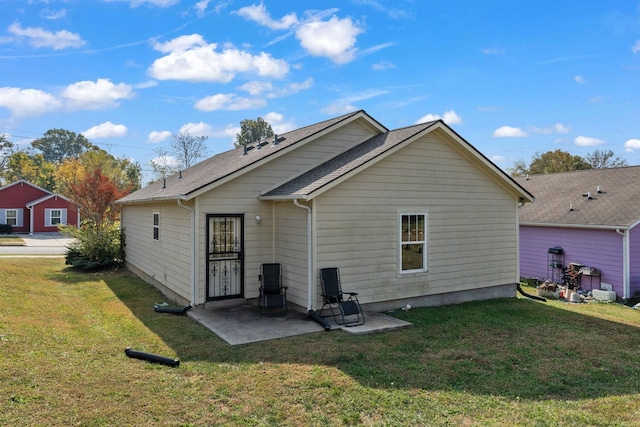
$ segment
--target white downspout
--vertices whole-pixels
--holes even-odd
[[[623,299],[627,300],[630,296],[630,247],[629,234],[628,230],[615,229],[617,230],[615,231],[623,237]]]
[[[191,213],[191,278],[191,298],[190,303],[193,308],[196,304],[196,283],[195,260],[195,209],[192,208],[183,204],[182,200],[178,199],[178,205],[183,208],[189,210]]]
[[[307,236],[308,268],[307,266],[308,274],[308,289],[307,312],[312,311],[312,307],[313,299],[312,301],[313,291],[313,275],[312,244],[312,211],[310,207],[299,203],[298,198],[293,200],[294,205],[300,208],[307,210]]]

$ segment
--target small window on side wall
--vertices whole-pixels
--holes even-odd
[[[403,213],[399,215],[400,235],[399,249],[400,273],[410,273],[423,272],[427,270],[427,217],[426,213]]]
[[[153,215],[153,239],[155,240],[159,240],[159,219],[160,215],[159,212],[154,212]]]

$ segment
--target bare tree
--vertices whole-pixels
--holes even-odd
[[[586,156],[585,155],[585,160],[595,169],[611,168],[622,167],[627,166],[627,162],[623,159],[618,156],[616,156],[612,150],[602,150],[596,149],[594,152]]]
[[[207,149],[205,142],[208,136],[193,136],[184,130],[176,134],[172,134],[169,148],[159,148],[155,150],[157,157],[149,162],[149,164],[153,171],[157,179],[161,178],[192,166],[196,164],[198,160],[206,156]]]
[[[206,155],[206,147],[205,142],[208,137],[206,136],[193,136],[186,131],[182,131],[177,134],[172,134],[171,138],[170,151],[175,157],[178,160],[180,168],[187,168],[192,166],[197,163],[198,160]]]

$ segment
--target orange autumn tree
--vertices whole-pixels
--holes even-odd
[[[129,193],[129,188],[121,189],[97,167],[83,179],[69,183],[69,191],[71,198],[79,204],[82,221],[79,228],[71,227],[64,227],[63,232],[75,239],[67,254],[67,264],[83,269],[97,269],[119,264],[124,261],[123,237],[118,225],[120,210],[113,202]]]

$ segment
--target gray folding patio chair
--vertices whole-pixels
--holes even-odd
[[[288,309],[286,294],[287,287],[283,286],[282,273],[282,266],[278,263],[266,263],[261,265],[261,271],[259,277],[260,284],[259,305],[262,314],[281,315],[285,315]]]
[[[325,308],[329,308],[336,324],[347,326],[347,327],[361,325],[365,323],[365,319],[356,292],[344,292],[341,285],[340,276],[338,268],[333,267],[331,268],[324,268],[320,269],[320,278],[322,290],[323,306],[320,312],[320,317]]]

